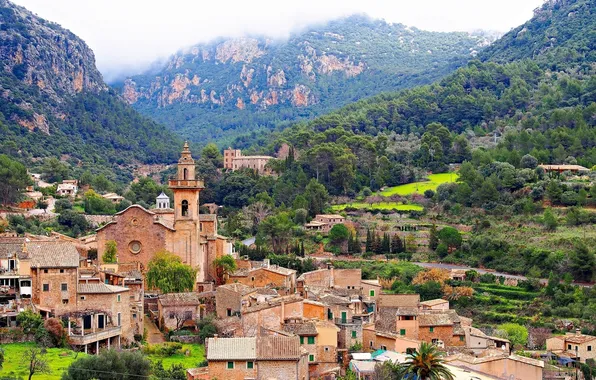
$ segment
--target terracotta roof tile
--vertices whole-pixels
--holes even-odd
[[[99,282],[95,283],[91,283],[79,284],[78,283],[77,292],[83,294],[102,294],[119,293],[129,291],[129,289],[125,287],[117,286],[110,285]]]
[[[256,337],[244,337],[242,338],[209,338],[207,341],[207,360],[223,360],[227,361],[232,360],[255,360],[257,356],[256,353]]]
[[[299,360],[301,356],[299,337],[271,336],[258,337],[257,348],[257,360]]]
[[[183,293],[170,293],[159,296],[158,301],[162,306],[173,306],[192,305],[196,305],[200,304],[200,298],[199,293],[191,292],[187,292]]]
[[[78,267],[80,256],[76,248],[72,243],[48,241],[35,241],[26,243],[26,248],[30,258],[31,258],[31,268],[51,268]]]

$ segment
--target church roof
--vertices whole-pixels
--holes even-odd
[[[165,199],[169,200],[170,199],[164,192],[160,192],[162,193],[155,199],[162,200],[160,199]]]

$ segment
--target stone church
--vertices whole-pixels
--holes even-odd
[[[164,250],[175,254],[181,258],[183,262],[197,269],[197,291],[209,290],[216,277],[213,261],[218,257],[232,253],[232,243],[229,239],[218,234],[217,217],[213,214],[199,214],[199,195],[204,186],[203,181],[196,179],[195,164],[187,143],[185,143],[178,164],[176,177],[169,180],[169,188],[174,192],[174,205],[170,207],[170,200],[163,192],[156,200],[156,208],[149,210],[135,204],[116,214],[114,220],[97,230],[98,257],[101,261],[107,241],[114,240],[117,245],[119,266],[131,265],[144,272],[147,268],[148,263],[157,252]]]

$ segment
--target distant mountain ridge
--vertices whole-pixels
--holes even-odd
[[[162,69],[155,73],[134,76],[116,85],[124,98],[138,110],[184,135],[199,141],[206,139],[230,140],[230,136],[262,127],[269,128],[278,123],[290,122],[333,109],[352,101],[381,92],[429,83],[447,74],[463,64],[491,42],[489,37],[470,35],[466,33],[446,33],[430,32],[360,16],[352,16],[295,34],[287,41],[280,42],[260,37],[247,37],[236,39],[223,39],[207,44],[200,44],[173,55]]]
[[[57,24],[45,20],[6,0],[0,0],[0,153],[6,153],[33,164],[45,157],[59,157],[71,163],[72,167],[91,168],[95,171],[105,171],[114,176],[110,169],[138,163],[174,162],[179,144],[172,134],[157,124],[143,117],[131,108],[103,81],[101,73],[96,69],[94,53],[80,38]]]

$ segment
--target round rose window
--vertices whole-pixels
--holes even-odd
[[[129,243],[129,247],[130,251],[134,254],[138,254],[141,250],[141,243],[138,241],[133,241]]]

